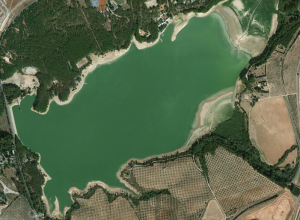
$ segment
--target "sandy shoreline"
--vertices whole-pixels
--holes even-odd
[[[171,155],[177,152],[182,152],[188,149],[193,141],[198,138],[210,132],[209,126],[202,126],[201,121],[205,116],[205,115],[209,108],[204,108],[208,102],[212,106],[220,99],[221,99],[225,96],[232,95],[232,97],[234,93],[234,89],[230,88],[232,89],[227,89],[213,95],[207,99],[201,102],[195,116],[195,121],[192,128],[189,136],[185,144],[180,148],[171,152],[155,155],[150,156],[143,159],[132,158],[122,165],[116,175],[120,182],[124,184],[128,190],[116,187],[110,187],[101,181],[95,181],[89,182],[84,190],[80,190],[75,187],[71,187],[69,191],[68,191],[70,195],[74,194],[74,193],[78,194],[82,194],[87,193],[88,189],[96,185],[102,186],[104,188],[113,193],[124,192],[129,192],[131,191],[139,195],[139,192],[134,188],[126,181],[121,178],[121,172],[127,165],[131,160],[135,160],[141,162],[148,160],[154,157],[159,157]],[[70,208],[65,206],[64,213]],[[74,201],[71,196],[72,201]],[[233,97],[232,100],[233,102]]]
[[[223,9],[226,8],[220,5],[228,0],[224,0],[217,5],[213,7],[206,13],[190,13],[186,15],[182,15],[186,20],[180,23],[178,23],[180,16],[174,18],[169,24],[176,24],[172,36],[172,42],[176,39],[177,34],[187,25],[189,20],[194,17],[204,17],[214,12],[219,13],[224,20],[226,25],[226,29],[230,37],[231,42],[235,45],[236,41],[242,33],[240,30],[241,28],[237,17],[235,15],[231,20],[227,18],[232,15],[224,16],[224,10],[228,13],[228,9]],[[38,113],[44,115],[48,113],[52,101],[55,101],[59,105],[65,105],[70,103],[74,97],[81,89],[85,83],[85,79],[89,73],[93,72],[99,65],[107,64],[116,60],[128,52],[131,44],[128,49],[124,49],[119,51],[113,51],[101,56],[98,56],[91,54],[92,63],[85,69],[81,72],[82,78],[75,90],[70,92],[68,100],[63,102],[59,100],[57,96],[50,100],[47,110],[43,113],[37,112]],[[209,108],[205,108],[205,103],[213,103],[223,96],[234,92],[232,91],[223,91],[216,94],[205,100],[199,104],[199,108],[196,114],[194,125],[186,142],[182,147],[175,151],[155,156],[169,155],[186,150],[195,139],[209,132],[209,127],[200,126]],[[112,192],[120,192],[129,191],[119,188],[110,187],[100,181],[93,181],[88,183],[86,188],[82,191],[74,187],[70,188],[69,194],[80,193],[86,192],[91,187],[97,184]],[[55,209],[53,213],[50,213],[50,208],[49,203],[45,195],[44,190],[47,181],[51,179],[51,178],[40,165],[40,159],[39,162],[39,168],[45,176],[45,184],[42,186],[43,190],[43,194],[42,198],[46,205],[48,212],[51,216],[60,214],[58,203],[58,199],[55,200]],[[155,44],[159,42],[160,36],[154,43],[140,43],[133,37],[132,41],[139,50],[154,46]],[[118,179],[130,190],[135,191],[130,185],[119,176],[119,171],[128,163],[124,163],[117,174]],[[146,160],[154,157],[154,156],[150,156],[142,160]],[[247,49],[240,47],[241,50],[247,51]],[[64,213],[69,209],[65,206]],[[16,101],[11,107],[18,104]],[[33,107],[32,111],[36,112]],[[14,125],[16,131],[15,123]],[[133,159],[137,160],[133,158],[128,161]]]
[[[43,193],[42,198],[41,196],[43,202],[45,203],[47,210],[48,213],[50,213],[50,206],[47,198],[46,197],[44,190],[44,186],[45,187],[47,182],[50,180],[51,180],[51,178],[46,172],[41,165],[41,156],[38,152],[37,154],[39,155],[38,168],[40,170],[44,177],[45,181],[43,185],[42,184],[42,189]]]

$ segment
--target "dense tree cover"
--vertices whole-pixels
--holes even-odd
[[[0,192],[0,205],[5,205],[7,201],[7,199],[4,193],[5,192]]]
[[[297,145],[293,145],[290,149],[286,150],[284,154],[283,155],[274,166],[277,166],[283,163],[291,152],[298,148],[298,147]]]
[[[297,197],[300,196],[300,190],[295,184],[291,184],[288,188],[289,188],[292,194]]]
[[[156,20],[159,16],[159,6],[147,8],[143,0],[128,0],[127,3],[131,8],[127,10],[118,10],[113,13],[100,14],[96,8],[91,7],[90,1],[86,0],[87,8],[81,6],[77,0],[70,0],[70,2],[58,0],[39,0],[21,13],[10,26],[4,34],[3,39],[6,43],[1,46],[0,53],[2,57],[6,56],[10,56],[10,64],[3,59],[0,60],[0,67],[5,73],[0,75],[1,79],[10,77],[16,71],[21,72],[22,68],[29,66],[33,66],[39,69],[39,80],[41,85],[38,91],[34,105],[34,109],[40,112],[46,111],[50,100],[54,95],[58,95],[59,99],[63,101],[66,100],[70,90],[76,86],[78,77],[81,71],[77,68],[76,63],[91,53],[103,54],[110,51],[128,48],[130,44],[133,34],[140,41],[152,42],[157,39],[159,32],[158,25],[162,20]],[[177,4],[170,4],[170,7],[165,6],[165,12],[170,17],[182,12],[186,13],[190,11],[204,11],[210,8],[213,4],[217,4],[220,0],[208,0],[203,3],[200,1],[186,2],[179,0]],[[149,35],[143,37],[139,35],[139,29],[146,31]],[[158,4],[163,4],[168,3],[168,0],[158,0]],[[110,24],[111,30],[104,29],[106,22]],[[55,81],[59,83],[52,83]]]
[[[5,102],[4,96],[3,95],[1,91],[0,92],[0,118],[2,116],[4,112],[6,107]]]
[[[13,100],[14,100],[20,97],[21,95],[21,89],[15,84],[10,83],[8,84],[4,84],[2,85],[3,87],[4,92],[8,103],[11,104]]]
[[[0,152],[6,155],[7,151],[10,151],[11,153],[12,148],[13,138],[11,134],[9,132],[0,130]]]
[[[297,170],[299,161],[297,159],[297,163],[294,169],[288,164],[283,168],[279,168],[276,166],[272,166],[265,163],[261,161],[260,154],[258,150],[253,146],[249,138],[249,134],[246,126],[247,122],[246,118],[244,114],[236,104],[236,106],[232,118],[220,124],[213,133],[205,135],[196,141],[192,146],[189,152],[200,158],[201,163],[204,173],[208,174],[209,170],[207,168],[204,156],[208,153],[214,154],[215,150],[219,147],[223,147],[230,152],[242,158],[251,165],[254,169],[279,185],[285,187],[290,183]]]
[[[39,156],[38,154],[32,152],[29,148],[25,147],[16,135],[15,141],[16,147],[20,161],[22,165],[22,169],[24,180],[18,169],[16,176],[18,177],[18,179],[12,178],[18,190],[18,192],[28,199],[28,195],[25,189],[24,182],[26,182],[30,194],[30,198],[33,204],[33,208],[37,211],[46,214],[46,208],[41,198],[43,194],[42,190],[42,186],[44,183],[44,176],[38,168],[38,164]]]

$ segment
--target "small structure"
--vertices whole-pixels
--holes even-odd
[[[98,7],[98,1],[96,0],[97,1],[92,1],[92,6],[94,7]]]
[[[107,2],[107,0],[98,0],[99,11],[103,13],[104,11],[105,13]]]

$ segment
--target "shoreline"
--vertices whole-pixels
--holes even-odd
[[[60,105],[64,105],[68,104],[72,101],[74,97],[82,88],[85,83],[86,77],[95,70],[98,66],[111,63],[126,54],[130,49],[133,42],[139,51],[153,46],[159,42],[160,36],[164,31],[163,31],[154,42],[150,43],[141,43],[136,40],[134,36],[133,37],[130,45],[127,49],[123,49],[119,51],[115,51],[109,52],[103,55],[98,56],[94,54],[89,55],[93,62],[83,70],[81,74],[81,80],[73,91],[70,91],[70,95],[66,101],[60,101],[57,95],[50,100],[46,111],[42,113],[35,111],[32,106],[31,110],[39,114],[44,115],[48,113],[50,106],[53,101]],[[198,127],[193,123],[190,133],[186,141],[183,146],[178,149],[171,152],[166,153],[158,155],[153,155],[143,159],[146,160],[155,157],[159,157],[163,155],[170,155],[176,152],[181,152],[187,149],[190,143],[194,138],[198,138],[203,135],[208,133],[210,129],[204,126]],[[49,202],[45,195],[44,188],[46,184],[51,178],[45,171],[42,167],[40,163],[41,158],[40,156],[38,167],[42,172],[45,176],[45,182],[42,187],[43,193],[42,199],[47,207],[47,211],[51,217],[52,216],[58,213],[62,214],[61,213],[58,206],[59,213],[57,211],[58,200],[56,197],[55,204],[55,209],[51,214]],[[87,190],[96,183],[111,192],[123,191],[125,190],[120,188],[114,187],[110,187],[101,181],[90,181],[84,190],[80,190],[75,187],[71,187],[68,194],[72,194],[75,192],[83,192]],[[209,15],[214,12],[221,16],[225,23],[227,33],[231,42],[232,42],[231,35],[228,30],[227,26],[226,21],[222,15],[216,11],[220,7],[224,6],[220,5],[228,0],[224,0],[217,5],[212,8],[206,13],[198,13],[197,17],[204,17]],[[217,101],[220,95],[224,95],[224,90],[213,95],[207,99],[199,103],[199,108],[196,113],[195,122],[201,115],[202,107],[206,102]],[[173,41],[176,39],[176,35],[187,25],[190,19],[197,15],[191,11],[189,18],[183,26],[179,28],[175,31],[176,26],[175,19],[172,19],[168,25],[175,24],[174,30],[172,36],[172,40],[175,32],[175,37]],[[132,158],[121,166],[120,170],[116,174],[120,182],[124,184],[128,189],[134,191],[127,182],[122,180],[119,175],[119,172],[125,164],[126,165]],[[16,100],[10,107],[12,112],[12,107],[19,104]],[[36,90],[29,94],[31,95],[36,94]],[[64,213],[69,209],[66,206],[63,213]],[[192,13],[195,16],[191,16]],[[16,128],[15,122],[14,127]],[[71,197],[73,202],[72,195]]]
[[[36,153],[39,155],[38,165],[37,166],[38,168],[41,172],[44,177],[45,182],[44,183],[42,186],[42,190],[43,194],[41,198],[45,205],[48,213],[50,214],[50,207],[49,202],[45,194],[44,187],[45,189],[46,184],[50,179],[51,181],[51,178],[46,172],[41,165],[41,157],[40,153]]]
[[[203,117],[203,111],[208,109],[203,109],[203,106],[208,103],[212,105],[218,101],[221,98],[225,96],[232,95],[232,105],[233,103],[233,97],[237,84],[232,88],[225,89],[211,96],[199,103],[198,111],[195,114],[195,119],[192,126],[190,133],[186,141],[183,146],[173,151],[165,153],[152,155],[142,159],[131,158],[122,164],[116,175],[118,179],[127,189],[123,189],[119,187],[111,187],[101,181],[92,181],[88,183],[84,190],[81,190],[75,187],[71,187],[68,192],[71,196],[72,203],[75,203],[71,195],[75,193],[78,194],[82,194],[87,193],[89,189],[97,184],[101,186],[110,192],[114,193],[123,192],[133,192],[139,196],[139,192],[134,188],[126,181],[122,179],[120,175],[122,170],[124,169],[131,160],[136,160],[140,162],[156,157],[159,157],[172,155],[177,152],[182,152],[186,150],[190,147],[190,143],[194,138],[196,139],[210,132],[210,127],[196,123],[196,121]],[[64,207],[64,212],[65,214],[70,207]]]

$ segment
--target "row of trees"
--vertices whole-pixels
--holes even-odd
[[[20,97],[22,93],[20,87],[19,87],[15,84],[10,83],[8,84],[4,84],[2,85],[3,87],[4,92],[8,103],[11,104],[13,100],[14,100]]]
[[[46,216],[47,212],[46,207],[41,198],[43,194],[42,187],[44,183],[44,177],[40,170],[38,166],[39,155],[31,151],[30,149],[23,145],[19,138],[16,136],[15,140],[16,148],[20,160],[22,165],[22,169],[24,180],[18,169],[16,173],[17,179],[13,178],[12,179],[15,184],[17,188],[19,193],[23,195],[26,198],[31,200],[33,204],[33,208],[40,213],[44,213]],[[30,195],[29,199],[27,192],[25,188],[25,182],[28,188]]]
[[[5,102],[4,96],[0,90],[0,118],[2,116],[4,112],[6,107]]]
[[[220,146],[224,148],[230,152],[242,158],[246,161],[256,170],[260,173],[267,177],[274,182],[283,187],[288,186],[295,174],[298,167],[299,162],[298,160],[295,168],[291,168],[291,165],[289,164],[282,168],[280,168],[276,165],[272,166],[265,163],[261,161],[260,154],[258,150],[253,146],[250,140],[249,135],[246,124],[247,120],[243,112],[241,112],[238,106],[236,106],[233,114],[232,118],[220,124],[213,133],[205,135],[196,141],[191,148],[189,152],[199,157],[203,170],[207,175],[209,171],[205,161],[205,155],[208,153],[214,154],[215,150]]]

